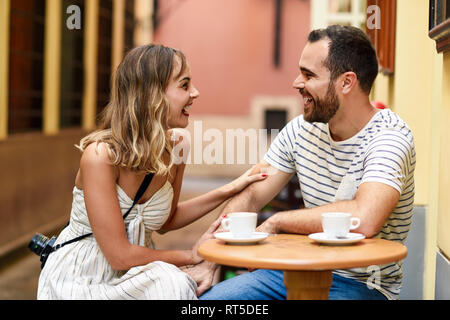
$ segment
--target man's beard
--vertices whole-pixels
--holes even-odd
[[[313,122],[328,123],[330,119],[334,116],[339,108],[339,101],[335,90],[333,81],[330,81],[325,97],[323,99],[317,98],[317,102],[316,100],[313,101],[313,105],[311,110],[308,114],[304,113],[304,120],[305,120],[311,123]]]

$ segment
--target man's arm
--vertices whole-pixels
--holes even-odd
[[[355,195],[354,199],[335,202],[312,208],[278,212],[265,221],[262,225],[258,227],[258,231],[273,233],[285,233],[308,234],[322,232],[321,214],[327,212],[348,212],[361,219],[360,227],[354,231],[363,234],[369,238],[375,235],[381,228],[399,201],[400,193],[394,188],[386,184],[377,182],[365,182],[360,185]],[[237,195],[224,207],[222,214],[239,211],[246,211],[257,212],[275,197],[292,177],[293,173],[286,173],[276,169],[263,161],[253,168],[252,174],[259,172],[268,172],[267,179],[253,184]]]
[[[231,199],[222,211],[222,215],[232,212],[244,211],[257,212],[275,197],[290,180],[294,173],[287,173],[270,166],[267,162],[263,161],[253,167],[253,169],[250,174],[252,175],[260,172],[269,174],[265,180],[256,182],[252,184]]]
[[[401,194],[394,188],[386,184],[375,182],[367,182],[360,185],[355,195],[354,199],[335,202],[313,208],[297,210],[279,212],[267,219],[257,230],[272,233],[287,233],[308,234],[318,232],[322,232],[321,219],[321,214],[327,212],[349,212],[355,217],[359,217],[361,221],[360,227],[354,231],[363,234],[369,238],[375,235],[381,228],[397,204]]]

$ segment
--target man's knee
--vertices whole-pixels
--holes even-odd
[[[244,298],[240,298],[243,294],[241,286],[246,286],[247,281],[245,276],[244,278],[243,275],[240,275],[224,281],[219,283],[215,285],[198,298],[201,300],[240,300]]]

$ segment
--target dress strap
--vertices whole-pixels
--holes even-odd
[[[145,192],[152,180],[155,173],[151,173],[146,175],[137,192],[133,201],[132,205],[124,215],[123,218],[124,219],[126,218],[136,204],[140,199]],[[83,239],[92,235],[94,233],[89,233],[82,235],[75,238],[54,246],[51,252],[53,252],[66,245]]]

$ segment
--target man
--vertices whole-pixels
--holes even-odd
[[[354,231],[372,237],[404,242],[411,223],[414,198],[414,185],[415,151],[412,133],[404,121],[389,109],[380,110],[372,106],[369,99],[369,93],[378,72],[378,64],[375,51],[368,37],[358,28],[342,26],[331,26],[325,29],[311,31],[299,62],[299,75],[292,84],[303,97],[304,113],[288,123],[276,138],[262,161],[253,169],[268,172],[269,176],[266,180],[253,184],[232,199],[224,209],[222,214],[237,211],[258,211],[276,196],[293,175],[297,174],[306,209],[279,212],[267,219],[257,230],[265,232],[307,234],[321,232],[321,214],[325,212],[349,212],[361,220],[360,227]],[[401,286],[402,275],[401,262],[374,267],[334,271],[329,299],[397,299]],[[282,271],[260,269],[233,278],[218,284],[202,295],[200,299],[286,299]]]

